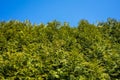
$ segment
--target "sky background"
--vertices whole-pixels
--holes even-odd
[[[39,24],[41,23],[45,23],[45,24],[51,21],[56,20],[62,22],[60,23],[66,22],[70,22],[68,23],[72,26],[77,26],[79,21],[82,19],[86,19],[87,20],[91,23],[97,24],[96,23],[99,21],[107,21],[105,20],[109,17],[114,18],[118,20],[120,20],[120,0],[0,0],[0,21],[18,20],[20,21],[29,20],[33,23]]]

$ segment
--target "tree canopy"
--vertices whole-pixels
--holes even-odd
[[[58,21],[47,22],[49,23],[47,24],[42,24],[38,25],[34,24],[31,24],[31,22],[27,20],[23,22],[18,21],[14,20],[8,21],[1,21],[0,24],[0,79],[3,80],[57,80],[119,80],[120,78],[120,21],[116,20],[117,19],[108,18],[106,22],[99,22],[98,25],[91,24],[86,20],[81,20],[78,25],[77,27],[72,27],[67,23],[62,24]]]

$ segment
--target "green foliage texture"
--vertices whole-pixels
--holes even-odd
[[[39,24],[41,25],[32,24],[28,21],[27,20],[23,22],[12,20],[7,22],[1,21],[0,24],[0,80],[120,80],[120,22],[114,19],[108,18],[109,19],[105,22],[101,22],[97,24],[99,25],[90,24],[87,20],[81,20],[79,23],[78,27],[72,27],[67,23],[61,24],[60,22],[56,21],[49,22],[48,24]]]

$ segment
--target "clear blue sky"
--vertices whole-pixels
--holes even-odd
[[[0,21],[6,20],[4,21],[13,20],[18,20],[23,21],[27,19],[31,21],[32,23],[36,23],[38,24],[42,22],[46,24],[47,22],[55,20],[62,22],[67,21],[65,22],[69,22],[71,26],[77,26],[78,22],[82,19],[86,19],[91,23],[96,23],[98,21],[104,21],[109,17],[114,18],[118,20],[120,20],[120,0],[0,0]]]

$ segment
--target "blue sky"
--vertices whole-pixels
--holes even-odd
[[[118,20],[120,20],[120,0],[0,0],[0,21],[4,21],[15,20],[23,21],[27,19],[31,21],[33,23],[37,23],[37,24],[41,23],[41,22],[46,24],[47,22],[55,20],[62,22],[62,23],[66,21],[67,22],[69,22],[71,26],[77,26],[79,21],[82,19],[86,19],[87,20],[91,23],[95,23],[94,24],[98,21],[107,21],[105,20],[109,17],[114,18]]]

